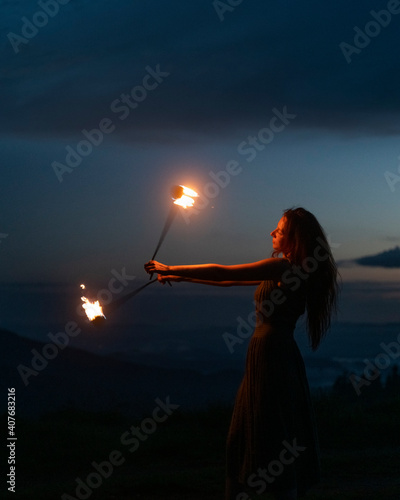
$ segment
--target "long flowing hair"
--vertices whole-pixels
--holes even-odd
[[[325,233],[315,216],[303,208],[299,207],[285,210],[283,216],[285,221],[284,230],[285,244],[283,251],[292,264],[300,266],[305,280],[306,286],[307,331],[312,349],[316,350],[331,324],[331,318],[337,311],[337,306],[339,290],[338,278],[340,276]]]

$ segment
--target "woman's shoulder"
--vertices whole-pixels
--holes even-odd
[[[267,272],[266,280],[280,281],[282,277],[285,273],[292,268],[292,264],[287,258],[275,257],[270,257],[264,261]]]

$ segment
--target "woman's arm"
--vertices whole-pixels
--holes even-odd
[[[158,280],[163,284],[168,281],[171,282],[184,282],[214,286],[226,287],[237,286],[258,286],[262,281],[219,281],[203,280],[190,278],[186,278],[180,277],[173,275],[163,275],[165,276],[159,274]]]
[[[290,265],[288,259],[276,258],[271,258],[258,261],[253,263],[227,266],[216,264],[190,265],[186,266],[168,266],[156,261],[151,261],[145,264],[145,270],[149,273],[157,273],[163,275],[173,275],[197,280],[221,282],[228,281],[255,281],[272,280],[279,281],[284,271],[288,269]]]

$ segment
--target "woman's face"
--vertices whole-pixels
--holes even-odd
[[[279,221],[276,229],[270,233],[272,237],[272,244],[274,251],[276,251],[280,253],[284,251],[283,250],[285,245],[285,224],[286,222],[284,217],[282,217]]]

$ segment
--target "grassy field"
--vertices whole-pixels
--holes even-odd
[[[41,500],[59,499],[84,498],[95,500],[181,500],[198,499],[221,500],[223,496],[225,439],[230,418],[231,407],[213,407],[201,412],[191,413],[175,412],[155,428],[149,424],[149,432],[130,444],[123,444],[120,438],[131,434],[131,426],[141,425],[143,421],[134,422],[118,414],[93,414],[70,410],[46,416],[36,421],[18,421],[18,431],[16,493],[7,496],[16,500],[28,499]],[[310,500],[373,500],[387,499],[398,500],[400,496],[400,457],[399,434],[400,399],[395,396],[379,398],[375,401],[353,400],[328,394],[318,394],[314,399],[321,443],[323,480],[306,498]],[[77,477],[87,484],[93,488],[80,490],[80,496],[76,495]],[[95,474],[93,462],[104,466],[104,477]],[[264,495],[255,497],[263,500],[269,497]],[[114,462],[109,467],[103,461]]]

